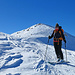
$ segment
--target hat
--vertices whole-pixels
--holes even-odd
[[[58,27],[60,26],[58,25],[60,24],[56,23],[55,28]]]

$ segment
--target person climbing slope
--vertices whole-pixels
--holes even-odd
[[[58,60],[56,61],[61,62],[63,62],[64,61],[63,54],[61,49],[62,45],[62,41],[63,39],[66,44],[66,40],[65,37],[63,33],[64,33],[64,31],[61,26],[60,27],[58,23],[56,23],[55,29],[52,34],[52,35],[47,38],[52,39],[50,38],[54,37],[53,41],[55,50],[55,52],[57,56]]]

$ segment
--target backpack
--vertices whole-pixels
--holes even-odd
[[[58,31],[54,30],[54,40],[59,41],[59,40],[63,40],[62,33],[64,33],[64,31],[61,26],[59,26],[59,30]]]

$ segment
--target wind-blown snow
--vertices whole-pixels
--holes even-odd
[[[75,37],[65,32],[68,36],[66,36],[67,42],[67,49],[68,61],[71,63],[64,64],[66,63],[53,65],[46,63],[49,61],[56,61],[57,59],[56,57],[54,48],[53,44],[53,40],[52,38],[49,42],[51,43],[49,43],[47,52],[46,61],[44,61],[44,57],[47,45],[48,37],[50,35],[51,35],[54,29],[52,26],[50,26],[42,24],[37,24],[27,29],[20,31],[17,32],[10,35],[8,35],[4,33],[0,33],[0,75],[74,75],[75,73],[75,49],[74,45],[75,41]],[[66,60],[65,52],[64,41],[62,46],[63,46],[62,50],[64,55],[64,60]]]

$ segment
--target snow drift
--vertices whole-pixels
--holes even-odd
[[[45,51],[47,46],[48,36],[51,35],[54,29],[54,27],[43,24],[37,24],[35,25],[30,27],[30,28],[20,31],[17,32],[10,35],[8,35],[4,33],[0,33],[0,75],[74,75],[75,73],[75,49],[74,45],[75,41],[75,37],[65,32],[67,36],[66,35],[67,43],[67,49],[68,61],[70,61],[70,63],[65,64],[61,64],[51,65],[46,62],[51,61],[55,61],[57,60],[54,49],[53,44],[53,39],[50,40],[49,43],[47,52],[46,61],[45,63],[44,59]],[[63,41],[62,49],[64,56],[64,60],[66,60],[65,58],[65,54],[64,43]]]

